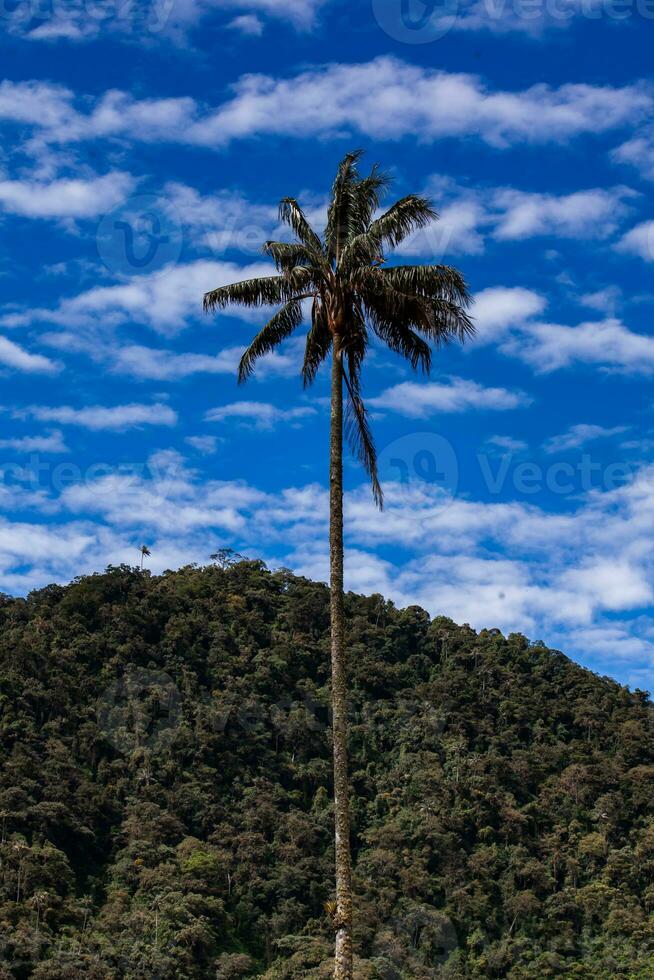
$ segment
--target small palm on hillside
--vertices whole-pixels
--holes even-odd
[[[249,307],[280,306],[249,346],[240,361],[238,376],[241,383],[251,375],[258,359],[276,348],[302,325],[305,302],[310,304],[310,319],[301,371],[305,386],[312,384],[321,365],[331,353],[330,520],[330,560],[335,837],[336,843],[336,900],[331,908],[336,940],[334,976],[337,980],[352,980],[352,904],[347,751],[347,694],[343,611],[343,518],[342,501],[343,383],[346,390],[345,430],[350,444],[369,474],[376,503],[382,507],[383,495],[377,472],[376,453],[361,392],[361,372],[372,334],[418,369],[430,371],[431,348],[454,340],[465,341],[474,331],[467,311],[469,297],[465,281],[456,269],[443,265],[384,265],[387,252],[438,217],[429,200],[415,194],[404,197],[379,216],[377,210],[390,179],[375,166],[366,177],[358,173],[359,152],[348,154],[340,164],[332,189],[326,227],[321,235],[312,228],[296,199],[286,198],[280,204],[280,218],[294,233],[294,242],[266,241],[262,250],[276,262],[277,274],[227,285],[208,292],[204,298],[205,311],[221,310],[233,304]]]

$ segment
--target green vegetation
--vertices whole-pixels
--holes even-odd
[[[122,567],[1,603],[0,978],[37,978],[329,978],[332,968],[333,841],[331,799],[329,591],[326,587],[246,560],[160,575]],[[400,611],[380,597],[345,596],[350,692],[349,708],[357,976],[360,980],[418,978],[651,978],[654,973],[654,748],[649,698],[582,669],[554,650],[491,630],[478,633],[413,607]]]

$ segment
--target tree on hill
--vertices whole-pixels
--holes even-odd
[[[306,387],[312,383],[320,366],[331,353],[330,506],[329,556],[330,560],[334,809],[335,820],[336,899],[332,915],[335,932],[334,980],[351,980],[353,967],[352,926],[352,889],[347,742],[347,672],[343,602],[343,433],[369,475],[375,500],[380,508],[384,498],[377,471],[376,452],[362,395],[361,375],[371,333],[410,363],[414,370],[430,371],[431,348],[453,340],[465,341],[474,331],[466,310],[470,301],[465,281],[458,271],[445,265],[385,265],[387,252],[438,218],[428,199],[412,194],[399,200],[380,216],[376,213],[390,179],[375,166],[366,177],[357,169],[361,153],[348,153],[339,166],[331,193],[326,227],[322,235],[312,228],[296,199],[286,198],[280,204],[280,219],[292,229],[296,240],[290,243],[269,241],[262,247],[277,265],[277,275],[234,283],[209,291],[204,298],[204,309],[213,312],[234,304],[250,307],[281,306],[248,347],[240,362],[238,376],[241,383],[251,375],[259,358],[273,350],[303,323],[303,303],[311,302],[310,327],[307,335],[302,375]]]

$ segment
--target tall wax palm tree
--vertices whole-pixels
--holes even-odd
[[[139,547],[139,551],[141,556],[141,560],[140,564],[141,570],[143,570],[144,562],[145,557],[149,557],[151,554],[151,552],[147,545],[144,544]]]
[[[322,235],[313,230],[295,198],[285,198],[280,205],[280,219],[293,230],[293,242],[266,242],[262,250],[276,262],[277,274],[216,288],[204,296],[204,310],[211,312],[236,304],[251,307],[276,305],[280,307],[247,348],[239,364],[238,379],[243,383],[253,372],[257,359],[273,350],[303,323],[303,303],[310,303],[310,320],[301,372],[305,387],[314,381],[317,371],[331,353],[330,522],[329,530],[334,803],[335,831],[336,899],[331,905],[335,937],[334,980],[351,980],[353,975],[352,916],[353,911],[347,749],[347,689],[343,597],[343,433],[370,477],[374,499],[381,509],[383,496],[377,472],[376,453],[361,392],[361,371],[372,334],[409,361],[413,369],[430,370],[431,348],[453,340],[465,341],[474,331],[466,310],[470,301],[465,281],[458,271],[445,265],[384,265],[386,251],[438,218],[429,200],[416,195],[405,196],[381,215],[376,214],[390,179],[375,165],[366,177],[359,173],[360,152],[349,153],[340,164],[332,188],[326,227]]]

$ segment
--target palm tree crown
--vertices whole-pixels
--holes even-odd
[[[310,327],[306,339],[302,375],[305,387],[311,384],[331,349],[341,362],[347,394],[346,431],[351,447],[370,475],[375,502],[381,507],[384,499],[377,472],[376,453],[361,392],[361,370],[372,332],[393,351],[407,357],[413,369],[431,370],[431,347],[455,340],[465,341],[475,330],[466,311],[471,301],[463,275],[446,265],[384,265],[387,251],[439,217],[427,198],[411,194],[399,200],[380,216],[376,213],[390,180],[375,164],[368,176],[361,176],[358,167],[361,151],[347,154],[338,169],[332,189],[325,231],[321,235],[313,230],[295,198],[285,198],[280,205],[280,220],[292,228],[294,242],[266,241],[262,250],[274,260],[278,274],[239,282],[209,291],[204,297],[204,311],[214,311],[235,303],[249,307],[277,305],[281,307],[259,332],[241,358],[238,377],[242,383],[252,374],[257,359],[273,350],[302,324],[304,301],[311,301]]]

